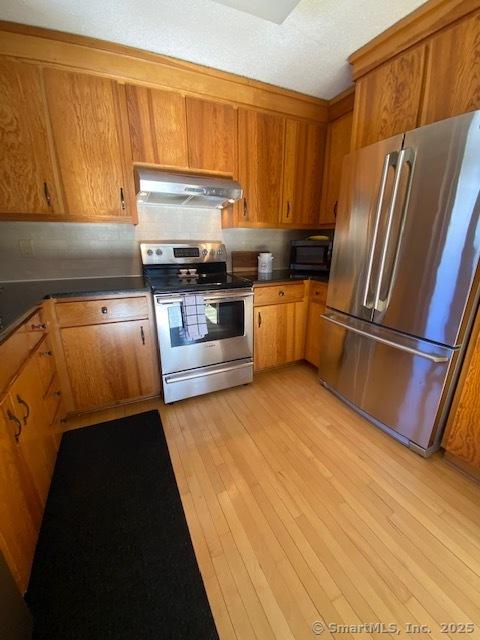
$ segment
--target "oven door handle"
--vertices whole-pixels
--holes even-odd
[[[238,292],[234,294],[232,293],[226,295],[210,296],[205,296],[204,299],[205,303],[221,301],[238,302],[244,301],[253,296],[253,292],[249,292],[238,296]],[[175,297],[166,296],[164,297],[157,295],[156,298],[156,303],[162,305],[173,304],[177,304],[182,302],[184,298],[175,296]]]
[[[251,361],[246,363],[234,365],[227,366],[208,371],[196,371],[195,373],[187,374],[183,376],[179,376],[176,374],[172,376],[165,376],[164,380],[166,384],[181,382],[213,375],[224,373],[235,370],[246,368],[250,368],[254,365]]]

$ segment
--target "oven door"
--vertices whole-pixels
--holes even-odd
[[[210,365],[252,357],[253,349],[253,291],[223,290],[223,291],[201,292],[204,297],[208,332],[206,336],[197,340],[191,340],[186,337],[181,320],[182,316],[182,297],[177,294],[155,295],[155,309],[160,352],[162,373],[173,373]]]

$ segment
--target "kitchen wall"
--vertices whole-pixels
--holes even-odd
[[[221,213],[217,210],[183,209],[142,205],[139,209],[139,224],[135,227],[128,224],[99,224],[31,222],[0,222],[0,281],[126,275],[142,273],[137,244],[140,240],[224,240],[229,253],[233,250],[269,250],[275,255],[274,268],[288,267],[290,240],[310,236],[313,231],[295,231],[272,229],[221,229]]]

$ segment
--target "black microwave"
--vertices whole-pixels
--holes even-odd
[[[332,250],[333,238],[322,240],[301,240],[291,241],[290,270],[298,272],[319,272],[328,273],[330,269]]]

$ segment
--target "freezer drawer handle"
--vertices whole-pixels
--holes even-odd
[[[209,371],[203,371],[197,372],[193,374],[188,374],[184,376],[179,377],[173,376],[166,376],[164,381],[168,384],[187,381],[196,378],[219,374],[244,368],[252,367],[252,362],[242,364],[233,366],[229,366]]]
[[[435,356],[397,343],[371,334],[363,330],[351,327],[326,315],[321,315],[322,319],[326,320],[343,328],[348,331],[350,331],[366,337],[373,340],[412,354],[429,360],[435,363],[442,363],[450,361],[448,356]]]

